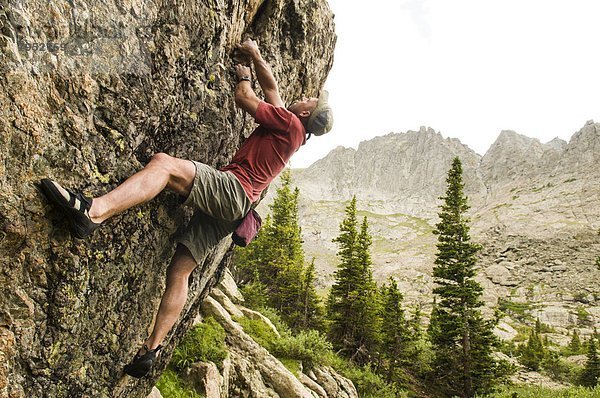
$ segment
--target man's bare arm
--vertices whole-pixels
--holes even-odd
[[[265,95],[265,101],[275,106],[285,107],[285,105],[279,94],[277,82],[274,77],[270,66],[263,58],[257,44],[254,40],[249,39],[237,46],[240,51],[250,56],[254,65],[258,81]]]
[[[250,80],[242,80],[242,78],[251,78],[251,72],[249,67],[241,65],[236,65],[236,75],[238,79],[235,90],[235,102],[240,108],[247,112],[254,118],[260,101],[260,100],[252,88]]]

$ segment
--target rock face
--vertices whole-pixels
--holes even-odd
[[[431,303],[433,280],[431,276],[437,241],[432,231],[438,221],[439,198],[446,190],[445,178],[453,157],[460,156],[463,163],[465,187],[471,207],[470,212],[473,238],[485,248],[481,254],[478,279],[485,289],[484,298],[491,307],[499,303],[499,299],[528,304],[520,307],[519,321],[533,322],[537,317],[559,330],[578,328],[583,334],[590,333],[593,325],[600,326],[600,272],[595,265],[595,258],[600,255],[600,187],[600,123],[587,122],[568,142],[557,139],[545,143],[505,130],[482,158],[456,139],[445,139],[430,128],[378,137],[360,144],[357,150],[339,147],[306,169],[293,171],[293,177],[300,190],[300,215],[307,259],[315,256],[318,276],[323,289],[330,285],[337,261],[336,247],[330,240],[337,235],[347,201],[355,194],[358,202],[359,216],[367,215],[373,239],[374,276],[382,281],[395,276],[409,303],[427,306]],[[260,211],[267,213],[268,196]]]
[[[255,123],[236,108],[233,99],[234,45],[247,36],[256,38],[280,83],[283,99],[289,101],[302,94],[317,94],[332,64],[335,39],[332,14],[324,0],[116,1],[48,1],[5,2],[9,7],[0,9],[0,251],[2,296],[0,300],[0,395],[14,397],[37,396],[146,397],[168,360],[172,349],[190,325],[210,287],[216,283],[226,263],[230,240],[225,239],[194,272],[190,284],[190,298],[179,323],[167,338],[165,352],[151,376],[138,382],[122,375],[122,369],[146,337],[162,291],[165,270],[174,248],[172,236],[191,216],[179,208],[177,198],[166,193],[145,205],[116,217],[86,242],[71,240],[64,218],[46,202],[35,183],[47,176],[96,196],[117,185],[147,162],[157,152],[198,160],[216,167],[225,165]]]
[[[228,350],[228,356],[223,365],[223,375],[219,374],[217,367],[211,363],[192,364],[189,372],[195,374],[191,380],[201,380],[199,391],[207,397],[236,397],[311,398],[358,398],[358,394],[352,382],[339,374],[331,367],[319,366],[307,371],[300,371],[297,376],[292,373],[276,358],[247,334],[235,319],[239,316],[248,316],[250,310],[232,302],[240,294],[220,283],[202,303],[202,316],[211,316],[224,328],[227,334],[226,342]],[[207,376],[210,370],[213,376]]]

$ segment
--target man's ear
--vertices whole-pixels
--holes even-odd
[[[311,112],[307,110],[300,112],[299,115],[300,117],[307,118],[310,116]]]

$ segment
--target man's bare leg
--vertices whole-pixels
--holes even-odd
[[[166,188],[171,190],[184,197],[188,196],[192,188],[195,176],[195,167],[193,162],[173,157],[163,153],[158,153],[153,156],[151,161],[140,171],[133,175],[112,191],[98,198],[94,198],[89,213],[90,219],[96,223],[102,222],[116,214],[142,203],[149,201]]]
[[[179,244],[167,270],[166,288],[161,301],[152,333],[145,343],[151,350],[156,348],[164,339],[175,323],[178,319],[187,299],[188,289],[188,280],[190,275],[195,268],[197,264],[190,252],[184,245]],[[140,355],[144,352],[142,348]]]

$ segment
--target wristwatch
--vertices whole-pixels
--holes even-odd
[[[250,76],[243,76],[238,78],[238,83],[242,81],[246,81],[251,82],[251,80]]]

